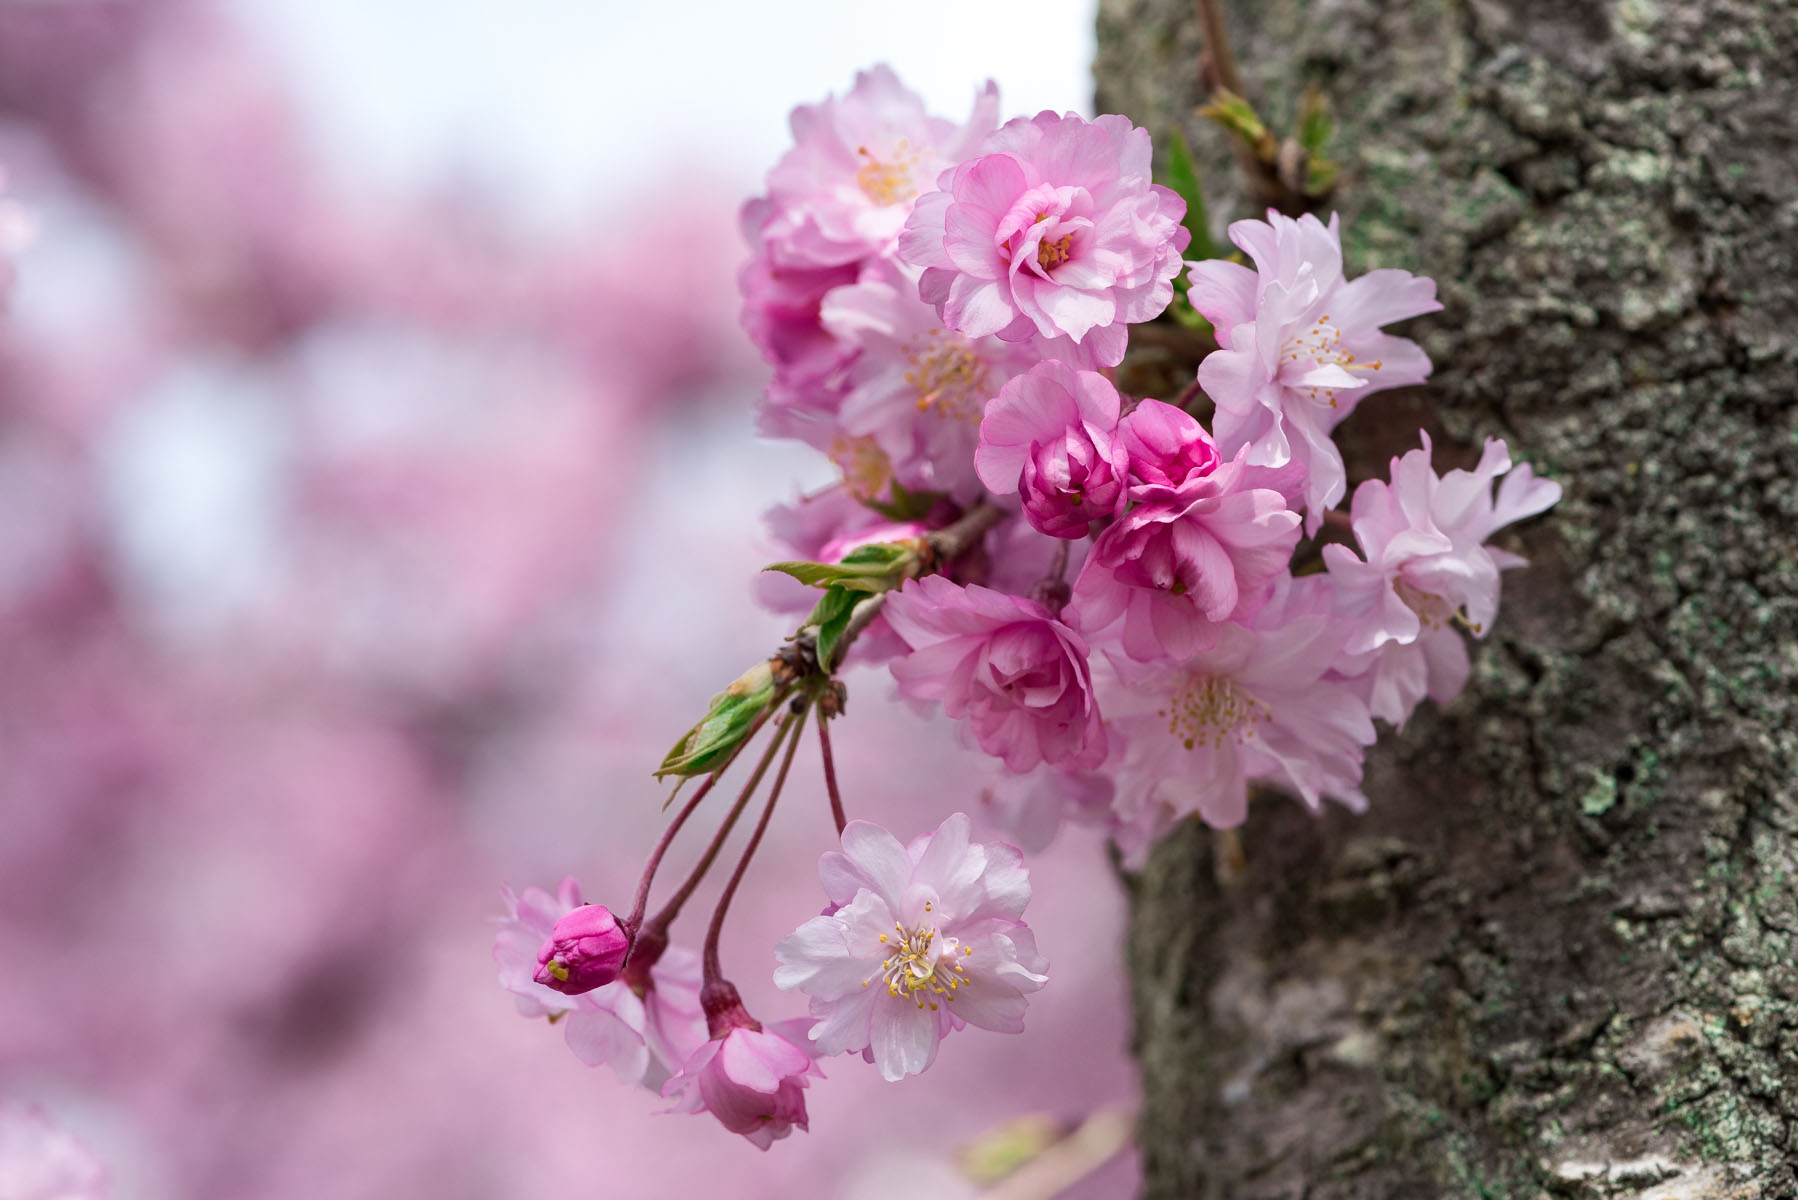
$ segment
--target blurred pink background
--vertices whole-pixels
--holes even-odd
[[[749,413],[764,374],[737,325],[735,209],[785,144],[784,114],[885,56],[942,111],[960,116],[980,79],[997,76],[1008,112],[1086,106],[1091,4],[999,4],[954,28],[947,2],[846,18],[839,4],[649,10],[538,0],[517,4],[0,3],[0,168],[36,221],[0,329],[0,821],[0,1101],[33,1103],[95,1150],[120,1200],[411,1197],[973,1197],[953,1167],[955,1149],[1012,1116],[1042,1112],[1071,1121],[1131,1098],[1118,888],[1097,840],[1071,831],[1033,861],[1032,925],[1053,967],[1020,1038],[963,1031],[924,1077],[891,1086],[858,1060],[830,1059],[810,1094],[812,1129],[761,1153],[706,1119],[655,1115],[663,1102],[576,1062],[554,1029],[518,1018],[489,957],[499,889],[579,876],[591,896],[624,905],[664,815],[650,770],[714,691],[777,644],[789,623],[754,606],[751,582],[771,553],[752,514],[829,478],[805,448],[755,441]],[[899,705],[883,673],[859,673],[836,738],[849,808],[908,837],[975,803],[986,770],[945,725]],[[814,754],[806,753],[728,926],[724,965],[766,1020],[803,1011],[770,984],[773,942],[821,907],[813,864],[833,838]],[[1126,1196],[1136,1176],[1127,1154],[1067,1194]],[[679,879],[702,838],[682,840],[664,878]],[[697,905],[676,934],[696,945],[709,905]],[[1028,45],[998,35],[1029,15]]]

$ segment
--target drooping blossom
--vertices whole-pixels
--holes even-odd
[[[1359,789],[1363,751],[1376,737],[1366,706],[1354,688],[1332,674],[1346,631],[1326,615],[1298,615],[1274,628],[1253,628],[1232,622],[1220,626],[1215,644],[1182,662],[1139,663],[1108,655],[1108,669],[1100,672],[1105,699],[1126,740],[1117,768],[1116,810],[1122,822],[1164,828],[1168,817],[1196,813],[1208,824],[1222,829],[1239,825],[1245,817],[1249,781],[1261,778],[1293,789],[1314,809],[1326,795],[1358,810],[1366,805]]]
[[[1181,224],[1185,204],[1173,191],[1151,184],[1149,135],[1121,116],[1107,114],[1089,122],[1075,114],[1043,113],[1009,122],[979,146],[979,155],[942,174],[936,191],[920,196],[900,239],[900,257],[925,269],[919,291],[949,326],[971,336],[997,335],[1008,340],[1066,337],[1086,349],[1100,366],[1116,365],[1123,358],[1128,324],[1152,319],[1167,306],[1190,234]]]
[[[853,88],[840,99],[833,95],[818,104],[797,106],[790,118],[795,143],[768,174],[768,197],[756,232],[767,253],[779,266],[814,268],[857,264],[884,251],[904,226],[916,196],[933,188],[940,172],[967,157],[998,123],[998,93],[990,81],[978,92],[967,122],[960,124],[927,114],[922,99],[903,85],[889,66],[883,64],[857,74]]]
[[[765,436],[799,439],[823,450],[833,435],[836,413],[843,391],[835,376],[855,353],[822,326],[820,305],[831,290],[854,283],[858,271],[854,265],[812,269],[776,266],[765,254],[756,253],[737,276],[743,302],[740,322],[774,372],[757,413],[758,432]],[[746,227],[758,221],[755,201],[743,213]]]
[[[1440,309],[1433,281],[1401,270],[1379,269],[1351,281],[1344,280],[1337,217],[1327,227],[1309,213],[1295,220],[1270,209],[1267,221],[1239,221],[1230,226],[1230,238],[1254,260],[1255,270],[1221,260],[1205,260],[1191,267],[1191,303],[1215,326],[1220,348],[1200,362],[1198,381],[1217,406],[1212,429],[1225,456],[1247,447],[1251,465],[1278,467],[1296,459],[1306,467],[1307,529],[1311,534],[1346,492],[1346,472],[1331,433],[1365,396],[1382,389],[1419,383],[1430,375],[1431,363],[1415,342],[1379,332],[1383,325]]]
[[[1426,432],[1421,447],[1392,460],[1390,482],[1368,479],[1357,488],[1351,507],[1351,524],[1364,558],[1341,544],[1325,545],[1323,554],[1335,592],[1337,612],[1351,630],[1344,652],[1366,657],[1368,699],[1374,715],[1400,727],[1426,694],[1441,704],[1455,697],[1470,671],[1465,646],[1453,625],[1460,624],[1476,637],[1483,637],[1496,617],[1502,570],[1525,565],[1525,560],[1484,543],[1498,528],[1548,509],[1562,496],[1559,484],[1535,478],[1528,463],[1513,467],[1504,441],[1490,438],[1474,470],[1453,470],[1438,478],[1430,462],[1432,447]],[[1491,484],[1504,474],[1495,501]]]
[[[654,1090],[706,1039],[706,1025],[699,1001],[700,961],[693,951],[668,946],[641,979],[620,979],[579,995],[567,995],[537,982],[539,948],[551,937],[559,919],[582,906],[578,882],[567,877],[554,897],[538,888],[527,888],[521,896],[505,888],[502,893],[509,913],[500,919],[493,950],[501,985],[513,994],[521,1016],[552,1019],[563,1025],[565,1039],[571,1051],[588,1066],[610,1065],[623,1083],[639,1083]]]
[[[610,983],[617,978],[630,948],[630,939],[610,910],[602,905],[589,903],[578,906],[558,919],[537,954],[538,968],[533,981],[567,995],[579,995]]]
[[[1121,619],[1122,648],[1134,660],[1182,659],[1216,644],[1219,622],[1246,617],[1262,586],[1286,571],[1298,539],[1299,518],[1277,490],[1252,487],[1244,451],[1206,474],[1191,473],[1177,486],[1141,485],[1134,489],[1139,504],[1099,535],[1074,585],[1069,611],[1077,628],[1094,638]]]
[[[1090,767],[1105,757],[1105,731],[1092,693],[1087,643],[1037,602],[972,584],[964,588],[935,575],[911,581],[888,596],[883,612],[892,628],[911,648],[911,653],[890,663],[902,693],[914,699],[941,701],[948,716],[965,719],[980,749],[1004,760],[1012,770],[1025,771],[1041,762]]]
[[[110,1191],[107,1171],[87,1146],[49,1118],[41,1108],[9,1101],[0,1103],[0,1196],[7,1200],[105,1200]]]
[[[1007,342],[995,337],[971,338],[945,327],[933,309],[917,297],[918,270],[891,263],[871,265],[858,283],[831,291],[820,311],[825,330],[856,355],[842,373],[844,393],[835,424],[842,441],[826,447],[850,480],[869,497],[879,496],[893,479],[912,491],[942,491],[966,504],[980,495],[973,459],[984,406],[1007,380],[1038,362],[1044,351],[1037,342]],[[880,454],[875,459],[861,439],[871,439]],[[866,465],[879,463],[872,479]]]
[[[1049,360],[1010,380],[986,405],[973,462],[982,482],[996,495],[1020,494],[1026,517],[1035,528],[1050,536],[1072,539],[1085,538],[1092,522],[1121,513],[1126,499],[1129,460],[1116,435],[1121,403],[1115,387],[1102,375]]]
[[[944,1036],[969,1024],[1000,1032],[1021,1032],[1026,998],[1046,983],[1046,967],[1021,916],[1030,896],[1028,876],[1013,846],[970,843],[968,816],[958,813],[907,847],[882,827],[852,820],[842,834],[842,850],[827,853],[820,859],[819,876],[835,910],[806,922],[776,946],[776,985],[808,994],[815,1023],[809,1032],[821,1054],[868,1052],[888,1081],[928,1069]]]
[[[763,1151],[796,1129],[809,1129],[804,1093],[810,1077],[823,1077],[806,1045],[803,1019],[763,1027],[754,1022],[735,1026],[699,1046],[662,1088],[662,1095],[677,1102],[668,1112],[693,1114],[709,1111],[729,1131],[741,1135]]]

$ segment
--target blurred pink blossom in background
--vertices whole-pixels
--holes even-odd
[[[927,1077],[890,1085],[868,1070],[810,1080],[812,1134],[758,1154],[569,1056],[560,1029],[519,1019],[489,953],[503,884],[581,877],[592,901],[625,903],[666,794],[648,773],[717,687],[775,646],[794,621],[756,605],[755,571],[785,553],[750,515],[819,481],[804,452],[753,440],[751,405],[766,379],[737,321],[742,181],[689,165],[593,203],[585,219],[533,224],[488,185],[355,186],[296,101],[290,66],[237,10],[200,1],[0,5],[0,241],[15,258],[0,332],[0,839],[0,1181],[24,1158],[23,1120],[90,1148],[119,1200],[525,1197],[609,1165],[585,1196],[689,1197],[730,1177],[733,1197],[978,1195],[954,1170],[955,1149],[1007,1118],[1044,1111],[1070,1122],[1130,1096],[1119,891],[1096,839],[1074,830],[1033,856],[1030,926],[1058,984],[1032,997],[1026,1032],[1013,1040],[973,1033]],[[860,672],[836,753],[858,814],[919,831],[977,803],[988,771],[900,702],[881,674]],[[734,916],[727,966],[753,1008],[780,1011],[770,946],[818,911],[814,864],[837,843],[815,764],[804,758]],[[1121,1159],[1069,1195],[1125,1194],[1135,1166]],[[697,835],[675,846],[677,874],[697,855]]]

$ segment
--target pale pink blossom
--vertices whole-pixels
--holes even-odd
[[[1421,447],[1392,460],[1390,482],[1368,479],[1357,488],[1351,508],[1351,524],[1364,558],[1338,543],[1324,546],[1323,554],[1334,589],[1338,615],[1351,630],[1344,652],[1364,658],[1369,699],[1374,715],[1400,726],[1425,695],[1444,703],[1458,693],[1468,676],[1468,658],[1455,623],[1482,638],[1496,617],[1502,570],[1524,565],[1523,559],[1483,543],[1502,526],[1546,510],[1561,497],[1560,485],[1535,478],[1528,464],[1513,467],[1504,441],[1489,438],[1477,467],[1437,476],[1430,462],[1431,444],[1426,432]],[[1506,474],[1494,500],[1492,484]]]
[[[900,257],[925,269],[919,291],[951,327],[971,336],[1070,338],[1106,367],[1122,360],[1128,324],[1152,319],[1167,306],[1190,234],[1181,223],[1185,205],[1173,191],[1151,184],[1149,135],[1121,116],[1106,115],[1089,122],[1075,114],[1043,113],[1009,122],[979,146],[979,155],[942,174],[936,191],[920,196],[900,238]]]
[[[803,1019],[764,1027],[752,1021],[732,1027],[695,1049],[676,1074],[662,1086],[662,1095],[677,1102],[667,1111],[677,1113],[710,1112],[728,1131],[740,1134],[760,1149],[767,1150],[774,1141],[788,1137],[794,1128],[809,1129],[804,1093],[810,1077],[823,1077],[805,1043]]]
[[[1020,494],[1026,517],[1035,528],[1051,536],[1069,539],[1085,538],[1092,522],[1120,514],[1125,504],[1128,467],[1125,449],[1115,438],[1121,404],[1116,388],[1102,375],[1049,360],[1008,381],[986,405],[973,462],[982,482],[996,495]]]
[[[105,1200],[110,1191],[107,1171],[88,1147],[49,1118],[41,1108],[0,1101],[0,1197],[4,1200]]]
[[[1029,879],[1015,848],[999,843],[971,844],[969,818],[959,812],[907,847],[883,827],[852,820],[842,834],[842,849],[822,856],[818,873],[835,910],[806,922],[776,946],[776,984],[811,996],[812,1037],[820,1054],[867,1052],[888,1081],[920,1073],[932,1064],[942,1037],[969,1024],[1000,1032],[1022,1032],[1026,995],[1046,983],[1046,964],[1038,955],[1032,933],[1020,919],[1030,897]]]
[[[1252,628],[1231,622],[1220,627],[1215,644],[1182,662],[1137,663],[1110,656],[1100,682],[1113,720],[1127,738],[1117,769],[1117,813],[1122,822],[1164,829],[1171,817],[1195,813],[1213,827],[1234,827],[1245,818],[1249,781],[1261,779],[1292,788],[1314,809],[1326,795],[1358,810],[1366,805],[1359,788],[1363,750],[1376,736],[1365,704],[1353,688],[1330,673],[1347,630],[1325,615],[1301,615],[1275,628]]]
[[[1093,697],[1086,641],[1036,602],[976,585],[961,587],[938,575],[910,581],[888,596],[883,612],[894,631],[911,647],[911,653],[890,663],[902,693],[914,699],[941,701],[948,716],[967,719],[974,738],[986,753],[1002,758],[1012,770],[1025,771],[1043,761],[1089,767],[1105,757],[1105,731]]]
[[[858,73],[853,88],[840,99],[833,95],[818,104],[797,106],[790,118],[795,143],[768,175],[768,203],[757,233],[775,262],[788,267],[828,267],[857,263],[885,252],[904,226],[916,196],[933,188],[940,172],[965,158],[996,126],[998,114],[998,89],[989,81],[978,93],[965,124],[928,115],[921,98],[904,86],[888,65]]]
[[[587,1066],[610,1065],[623,1083],[639,1083],[654,1091],[706,1039],[706,1025],[699,1001],[701,977],[699,956],[688,950],[669,946],[640,979],[620,979],[579,995],[567,995],[537,982],[539,948],[553,933],[560,918],[582,906],[579,884],[567,877],[554,897],[538,888],[528,888],[520,895],[502,890],[509,914],[500,918],[493,951],[502,987],[513,993],[520,1015],[560,1022],[568,1048]]]
[[[1262,587],[1286,571],[1298,539],[1299,517],[1276,490],[1252,487],[1243,451],[1208,474],[1190,474],[1176,487],[1144,484],[1135,489],[1139,504],[1099,535],[1074,585],[1069,612],[1076,627],[1096,638],[1121,619],[1122,647],[1131,658],[1145,662],[1167,657],[1182,659],[1216,644],[1218,623],[1249,616]]]
[[[1197,379],[1217,407],[1212,429],[1225,456],[1247,447],[1252,466],[1280,467],[1295,459],[1306,468],[1307,531],[1311,533],[1346,492],[1346,472],[1330,433],[1368,393],[1422,382],[1430,373],[1430,361],[1413,341],[1381,333],[1380,326],[1440,309],[1433,281],[1401,270],[1378,269],[1349,282],[1343,278],[1337,217],[1327,227],[1309,213],[1295,220],[1270,209],[1267,221],[1237,221],[1229,235],[1255,262],[1255,270],[1214,258],[1192,266],[1190,301],[1214,325],[1221,348],[1201,361]]]

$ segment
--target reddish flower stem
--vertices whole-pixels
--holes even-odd
[[[721,893],[705,938],[703,949],[703,980],[708,983],[722,979],[722,974],[718,954],[718,945],[725,916],[750,862],[757,849],[769,823],[782,790],[800,738],[798,734],[808,714],[809,708],[783,722],[782,733],[792,728],[795,734],[788,742],[786,751],[760,818],[733,873]]]
[[[840,837],[846,827],[846,817],[838,782],[828,727],[828,721],[821,713],[818,723],[818,729],[826,787],[837,832]]]
[[[751,776],[739,794],[700,860],[674,894],[649,923],[650,928],[663,935],[711,867],[722,847],[761,781],[779,748],[793,727],[793,717],[782,720]]]

